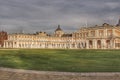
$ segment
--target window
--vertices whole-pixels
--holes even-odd
[[[99,36],[103,36],[103,30],[100,30],[99,32]]]
[[[108,30],[107,33],[108,36],[111,36],[112,35],[112,31],[110,30]]]
[[[95,36],[95,31],[91,31],[91,36]]]

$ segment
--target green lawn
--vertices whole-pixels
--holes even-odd
[[[75,72],[120,72],[120,50],[68,50],[62,50],[44,49],[22,49],[18,50],[0,50],[0,67],[18,68],[21,69],[37,70],[44,71],[58,71]]]

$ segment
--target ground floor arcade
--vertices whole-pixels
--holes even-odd
[[[14,40],[12,42],[12,40],[10,41],[8,40],[4,42],[4,48],[51,48],[55,49],[53,48],[60,49],[120,49],[120,39],[86,39],[88,40],[83,40],[69,41],[18,41]]]

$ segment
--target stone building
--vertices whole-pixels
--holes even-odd
[[[106,23],[105,23],[101,26],[97,26],[97,25],[93,27],[83,28],[82,28],[76,32],[74,33],[73,34],[73,38],[79,39],[79,42],[76,43],[79,44],[79,47],[89,49],[119,49],[120,47],[120,26],[113,26]],[[81,40],[83,41],[80,41]]]
[[[1,31],[0,34],[0,47],[3,47],[4,45],[4,40],[7,40],[8,39],[7,32]]]
[[[100,26],[87,27],[83,27],[79,29],[79,30],[75,32],[70,34],[66,34],[60,27],[60,25],[58,25],[58,27],[55,31],[53,35],[50,35],[45,32],[38,32],[34,34],[22,34],[24,33],[18,34],[8,34],[8,39],[4,41],[3,47],[6,48],[42,48],[59,49],[120,49],[120,20],[116,26],[113,26],[106,23]]]

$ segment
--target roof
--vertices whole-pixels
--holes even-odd
[[[63,34],[62,37],[72,37],[72,34]]]

